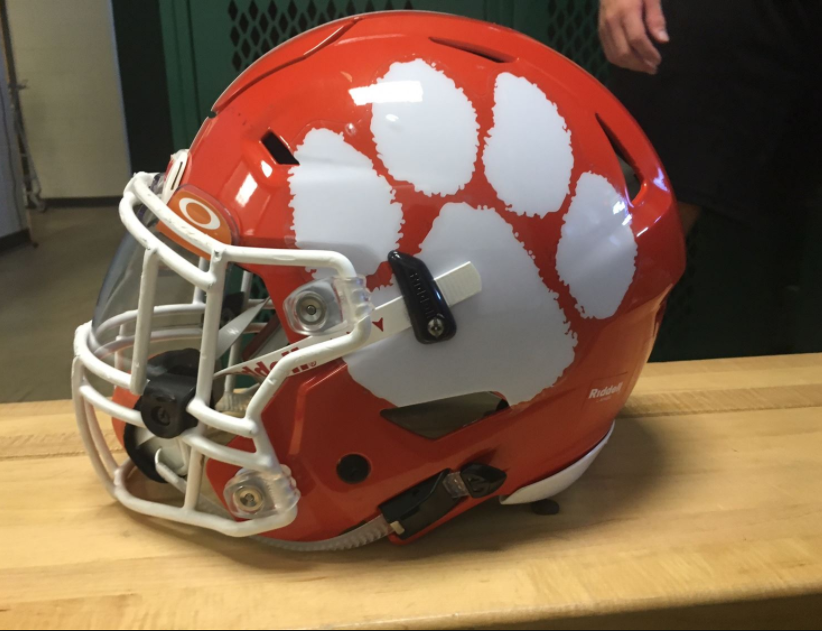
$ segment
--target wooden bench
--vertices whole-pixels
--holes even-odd
[[[161,523],[128,512],[106,494],[83,453],[69,401],[0,405],[0,628],[227,628],[423,628],[492,627],[555,628],[749,627],[818,628],[822,623],[822,354],[648,365],[619,422],[611,443],[582,480],[558,498],[561,514],[547,517],[489,502],[411,546],[396,547],[384,542],[346,553],[300,554],[281,552],[248,540],[233,540],[208,532]]]

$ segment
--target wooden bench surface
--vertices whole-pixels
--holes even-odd
[[[817,627],[822,623],[822,354],[648,365],[620,419],[611,443],[581,481],[559,497],[560,515],[540,518],[524,507],[504,507],[490,501],[411,546],[397,547],[384,542],[345,553],[303,554],[281,552],[256,543],[156,521],[130,513],[107,496],[82,449],[69,401],[0,405],[0,628],[123,628],[321,628],[584,627],[725,625]]]

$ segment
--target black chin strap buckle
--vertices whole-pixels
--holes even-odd
[[[147,429],[156,436],[167,439],[176,437],[197,424],[197,420],[188,413],[186,408],[195,395],[197,370],[199,362],[199,351],[191,349],[163,353],[151,359],[148,365],[147,372],[149,379],[142,395],[135,407],[140,411],[142,419]]]
[[[500,489],[508,477],[506,473],[489,465],[481,464],[469,464],[457,473],[447,469],[409,489],[379,507],[384,517],[401,540],[405,540],[419,533],[446,515],[467,497],[478,499],[490,496]]]
[[[431,344],[449,340],[456,334],[457,328],[456,322],[444,297],[432,275],[423,261],[413,256],[394,250],[388,256],[388,260],[403,296],[416,339],[422,344]]]

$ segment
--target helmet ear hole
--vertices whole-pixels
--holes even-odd
[[[357,454],[349,454],[340,459],[337,465],[337,476],[344,482],[352,485],[362,483],[370,476],[371,470],[371,464],[364,456]]]

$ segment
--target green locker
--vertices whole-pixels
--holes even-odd
[[[188,146],[222,90],[241,72],[263,54],[282,42],[305,30],[347,15],[384,10],[410,9],[446,12],[490,21],[515,28],[550,45],[602,79],[608,70],[599,46],[596,30],[597,0],[530,0],[513,2],[509,0],[196,0],[175,0],[160,2],[174,140],[175,146]]]
[[[298,33],[338,18],[357,13],[401,9],[435,10],[459,14],[482,19],[487,15],[487,6],[496,2],[476,0],[198,0],[177,0],[160,4],[166,57],[174,141],[176,146],[188,146],[219,95],[235,77],[264,53]]]
[[[511,12],[511,21],[509,26],[544,43],[571,59],[602,81],[607,79],[608,65],[601,48],[598,36],[598,16],[599,0],[518,0],[505,3]]]

